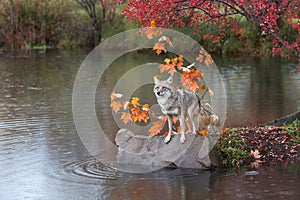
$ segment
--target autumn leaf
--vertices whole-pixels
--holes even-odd
[[[179,55],[178,58],[178,62],[179,62],[183,63],[184,60],[182,55]]]
[[[126,124],[130,121],[132,121],[132,118],[130,113],[126,112],[122,112],[121,114],[121,118],[124,124]]]
[[[210,119],[211,117],[211,120],[210,120],[212,124],[217,124],[219,122],[219,118],[218,115],[215,114],[211,115]]]
[[[211,105],[209,103],[205,103],[205,106],[209,108],[210,109],[212,109]]]
[[[176,57],[172,59],[172,64],[176,65],[176,64],[178,60],[178,58]]]
[[[199,85],[197,81],[195,80],[199,80],[202,79],[202,75],[200,71],[201,70],[195,69],[185,70],[181,75],[181,82],[183,86],[187,89],[191,90],[195,92],[199,89]]]
[[[166,53],[167,51],[165,48],[164,44],[162,43],[155,43],[154,47],[153,48],[154,52],[155,50],[158,56],[159,55],[163,52]]]
[[[256,149],[255,151],[251,150],[251,155],[256,159],[262,158],[261,157],[259,150]]]
[[[169,46],[173,47],[173,45],[170,39],[171,38],[169,38],[165,36],[161,36],[159,39],[159,42],[161,42],[165,41]]]
[[[149,131],[151,137],[158,135],[161,131],[162,130],[167,119],[167,117],[165,117],[161,120],[160,120],[153,122],[151,128],[150,127]]]
[[[178,120],[178,116],[173,116],[172,119],[173,124],[176,124]]]
[[[131,105],[133,105],[135,107],[139,107],[140,105],[139,100],[140,99],[136,97],[132,97],[131,101]]]
[[[200,131],[200,135],[205,136],[206,136],[208,132],[207,129],[203,129]]]
[[[143,111],[149,112],[150,111],[149,104],[144,104],[142,108]]]
[[[116,114],[123,106],[122,102],[118,101],[112,101],[110,105],[110,108],[111,106],[113,110]]]
[[[157,27],[155,20],[151,20],[150,25],[150,27],[154,28]]]
[[[164,61],[166,64],[170,64],[171,60],[172,59],[166,58],[165,57]]]
[[[208,54],[206,58],[205,59],[204,64],[205,62],[206,66],[210,66],[213,62],[213,61],[210,55]]]
[[[123,96],[123,94],[117,93],[112,92],[110,96],[111,100],[112,101],[117,98],[122,98]]]
[[[173,76],[176,71],[175,65],[173,64],[162,64],[157,67],[160,69],[160,73],[162,73],[166,71],[168,73],[172,76]]]
[[[213,91],[209,88],[208,87],[208,92],[210,96],[214,96],[214,95]]]
[[[203,49],[202,48],[199,52],[199,54],[196,59],[198,62],[203,63],[207,66],[210,66],[213,62],[212,58],[211,58],[210,54],[209,54]]]
[[[130,110],[132,115],[132,119],[134,116],[138,116],[140,111],[140,108],[138,107],[133,107],[134,108],[130,108],[132,109]]]
[[[154,111],[150,111],[152,118],[156,118],[156,115]]]
[[[202,63],[203,61],[203,55],[201,54],[200,53],[196,59],[198,62]]]
[[[149,118],[148,112],[144,111],[142,111],[139,113],[138,120],[139,122],[144,121],[146,124],[148,122]]]
[[[200,91],[201,90],[205,90],[206,88],[207,87],[203,84],[199,86]]]
[[[151,20],[151,24],[150,27],[147,27],[142,30],[142,33],[145,34],[148,39],[153,39],[154,36],[158,36],[162,34],[161,29],[156,27],[156,22],[154,27],[154,22],[153,24]]]
[[[130,101],[128,100],[126,100],[123,105],[123,109],[126,110],[130,108]]]
[[[132,118],[134,122],[138,122],[136,121],[140,122],[143,121],[147,123],[147,122],[149,118],[149,116],[147,112],[143,111],[137,113],[133,114],[132,113]]]
[[[189,69],[195,66],[195,63],[191,63],[193,64],[187,65],[189,66],[185,67]]]

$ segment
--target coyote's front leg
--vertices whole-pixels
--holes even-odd
[[[179,118],[181,129],[180,143],[184,143],[185,141],[185,133],[186,129],[185,122],[185,117],[184,112],[181,112],[181,114]]]
[[[167,143],[171,140],[172,126],[172,118],[169,114],[168,117],[168,126],[169,130],[168,134],[165,139],[164,142]]]

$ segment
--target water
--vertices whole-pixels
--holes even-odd
[[[256,173],[252,168],[230,173],[174,169],[166,169],[147,174],[130,174],[119,172],[103,165],[92,157],[82,144],[77,134],[73,120],[71,98],[74,79],[81,63],[85,57],[86,52],[68,52],[48,51],[48,52],[31,52],[27,58],[20,54],[15,57],[0,56],[0,178],[0,199],[163,199],[220,199],[271,198],[296,199],[300,194],[300,170],[299,165],[277,166],[267,166],[258,168]],[[224,79],[229,99],[227,126],[246,125],[252,125],[268,121],[281,116],[295,111],[300,103],[300,74],[295,72],[295,66],[276,59],[260,60],[250,59],[238,59],[216,60]],[[103,86],[98,90],[104,90],[109,95],[114,83],[120,75],[130,68],[123,63],[130,63],[134,57],[138,64],[154,59],[137,54],[133,54],[116,62],[116,66],[122,62],[122,69],[117,71],[113,67],[107,71],[107,77],[102,82]],[[102,125],[112,141],[117,128],[112,120],[108,96],[107,100],[96,103],[97,114],[103,120]]]

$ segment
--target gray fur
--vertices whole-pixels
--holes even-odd
[[[200,118],[200,100],[198,96],[194,92],[183,89],[178,89],[173,83],[173,79],[174,78],[170,77],[166,80],[160,80],[156,77],[154,77],[154,81],[155,85],[153,90],[156,96],[158,104],[159,104],[163,113],[168,116],[168,125],[169,131],[167,136],[165,139],[165,143],[169,142],[171,138],[172,128],[172,116],[178,115],[179,121],[181,128],[181,132],[180,143],[184,143],[185,139],[185,133],[187,129],[186,122],[186,118],[189,117],[192,127],[192,134],[196,134],[199,128]]]

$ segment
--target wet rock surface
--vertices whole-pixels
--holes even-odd
[[[149,137],[136,135],[129,130],[125,129],[118,130],[115,141],[118,147],[118,159],[119,163],[124,164],[137,165],[152,166],[165,167],[170,166],[182,168],[205,169],[209,169],[217,165],[216,159],[213,152],[211,150],[214,143],[212,138],[200,136],[196,136],[189,134],[186,135],[186,140],[182,145],[179,141],[180,139],[180,135],[173,135],[171,141],[165,145],[164,141],[164,137],[162,136]]]

